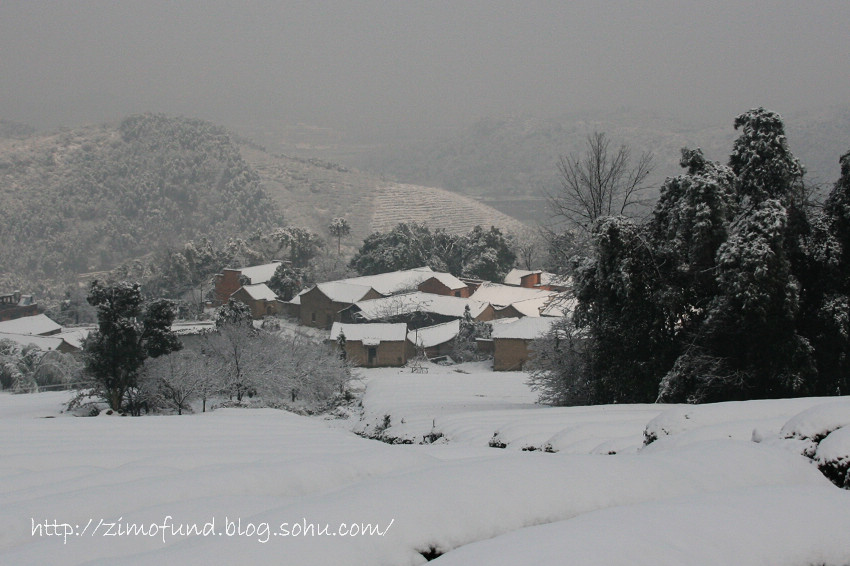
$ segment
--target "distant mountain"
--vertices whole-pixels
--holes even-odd
[[[732,126],[735,116],[730,116],[727,123],[710,125],[686,122],[667,116],[619,110],[606,115],[570,115],[555,119],[544,119],[524,117],[487,118],[444,138],[385,147],[360,155],[355,163],[363,169],[393,177],[405,182],[437,186],[475,197],[492,204],[502,204],[515,212],[518,205],[539,200],[544,191],[558,188],[557,165],[559,156],[583,152],[586,136],[596,131],[605,132],[614,145],[627,144],[635,155],[647,150],[655,154],[656,168],[651,182],[658,187],[666,177],[681,173],[678,163],[682,147],[701,147],[709,158],[723,162],[727,160],[736,133]],[[850,148],[850,107],[806,112],[784,116],[790,147],[806,166],[810,181],[831,184],[839,175],[838,158]],[[539,205],[535,211],[517,215],[527,218],[541,213]]]
[[[40,292],[42,282],[66,280],[81,273],[106,271],[120,264],[205,236],[218,243],[274,226],[293,225],[309,228],[323,236],[332,217],[346,217],[353,231],[342,243],[352,249],[374,230],[384,230],[401,221],[421,221],[459,233],[477,224],[494,225],[513,231],[522,227],[517,221],[475,201],[452,193],[424,187],[404,186],[323,161],[274,155],[214,124],[200,120],[145,114],[126,118],[118,124],[83,127],[40,135],[22,128],[8,128],[0,142],[0,289],[15,287]]]

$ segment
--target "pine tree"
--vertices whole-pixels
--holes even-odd
[[[157,301],[145,311],[139,285],[126,282],[108,285],[93,281],[87,301],[97,309],[98,329],[90,334],[84,345],[86,370],[96,383],[93,391],[104,398],[112,409],[118,411],[126,408],[134,412],[140,410],[131,401],[132,394],[137,385],[138,374],[146,358],[159,356],[180,349],[181,344],[171,330],[174,315],[169,302]]]

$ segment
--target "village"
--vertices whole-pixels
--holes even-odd
[[[493,371],[522,370],[531,355],[530,343],[545,333],[571,309],[567,291],[569,282],[553,274],[538,270],[512,269],[500,283],[458,277],[426,267],[324,282],[304,289],[287,302],[281,299],[266,285],[284,261],[241,268],[227,267],[214,277],[214,288],[206,305],[208,313],[230,301],[239,301],[249,308],[257,326],[267,319],[282,319],[317,332],[325,331],[325,343],[336,343],[350,363],[357,367],[422,367],[423,361],[452,362],[463,321],[477,323],[480,330],[471,337],[471,353],[476,359],[491,358]],[[0,296],[0,337],[23,346],[33,345],[43,351],[79,353],[92,326],[61,326],[39,311],[35,297],[17,292]],[[172,329],[182,339],[212,331],[215,325],[209,320],[177,320]]]

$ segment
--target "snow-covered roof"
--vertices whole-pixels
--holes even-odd
[[[450,273],[438,272],[434,272],[430,278],[434,278],[451,290],[459,290],[467,287],[466,283],[465,283]]]
[[[282,262],[280,261],[273,261],[273,262],[266,264],[248,267],[240,269],[241,275],[247,277],[253,285],[267,282],[271,279],[275,272]]]
[[[372,286],[348,282],[350,280],[343,280],[316,284],[316,287],[326,296],[334,302],[345,303],[355,303],[364,297],[372,288]]]
[[[532,340],[541,336],[550,330],[551,326],[559,319],[550,317],[523,317],[511,323],[496,325],[493,326],[492,339],[517,339]]]
[[[541,273],[541,271],[537,270],[536,271],[524,270],[514,268],[506,275],[503,282],[507,285],[520,286],[522,277],[535,273]]]
[[[403,323],[379,323],[357,324],[349,324],[334,322],[330,332],[330,340],[336,340],[341,331],[345,336],[347,341],[359,341],[366,345],[372,346],[377,345],[382,342],[396,342],[405,340],[407,331],[407,326]]]
[[[48,336],[44,336],[24,334],[20,334],[0,332],[0,340],[10,340],[22,346],[26,346],[31,344],[44,351],[55,350],[61,346],[64,341],[59,335]]]
[[[259,300],[272,301],[277,299],[277,295],[264,283],[248,285],[239,288],[244,289],[253,300]]]
[[[409,331],[407,335],[408,340],[420,347],[428,348],[443,344],[452,340],[458,335],[460,328],[460,320],[454,320],[444,323]]]
[[[90,333],[97,329],[95,326],[82,326],[80,327],[64,328],[61,333],[51,336],[61,338],[68,344],[78,349],[82,349],[84,340],[87,338]]]
[[[338,281],[338,283],[345,283],[371,287],[383,295],[388,295],[409,290],[415,290],[417,286],[426,280],[438,274],[429,267],[424,265],[424,267],[375,275],[351,278]]]
[[[11,320],[0,322],[0,332],[25,335],[45,335],[54,334],[60,331],[63,327],[43,314],[39,314],[33,316],[23,317]]]
[[[359,309],[359,314],[368,320],[373,320],[417,312],[423,312],[459,318],[464,316],[465,307],[469,305],[471,317],[476,317],[488,307],[487,303],[467,298],[461,298],[415,291],[414,292],[356,302],[355,306]]]
[[[215,330],[215,323],[212,321],[196,321],[192,322],[187,322],[173,323],[171,329],[179,336],[196,335],[203,334],[207,332],[211,332]]]
[[[547,299],[557,294],[557,292],[531,288],[518,287],[488,282],[484,282],[473,294],[470,298],[480,301],[489,303],[496,307],[503,307],[531,299]]]

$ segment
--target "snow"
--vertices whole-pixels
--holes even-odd
[[[538,406],[522,372],[490,372],[485,362],[447,367],[429,364],[427,375],[396,368],[361,370],[362,407],[351,406],[352,419],[300,416],[272,409],[221,409],[196,415],[76,418],[60,411],[70,392],[0,396],[0,564],[182,564],[417,565],[440,553],[434,564],[641,564],[840,565],[850,563],[850,492],[834,487],[808,459],[769,441],[753,442],[751,436],[783,442],[779,432],[792,423],[834,423],[831,412],[849,399],[796,399],[698,406],[634,405],[556,408]],[[162,531],[155,536],[107,536],[91,532],[100,522],[162,524],[168,516],[173,525],[191,523],[213,526],[212,536],[183,536]],[[819,441],[824,459],[848,454],[846,425]],[[337,536],[282,536],[304,522],[328,526]],[[384,535],[341,536],[339,524],[372,523]],[[356,436],[386,425],[387,438],[405,439],[415,444],[396,446]],[[71,536],[48,536],[34,528],[46,522],[69,523]],[[643,430],[657,431],[659,439],[643,449]],[[507,449],[488,448],[495,435]]]
[[[494,339],[514,339],[533,340],[547,333],[551,328],[553,324],[559,320],[555,318],[529,317],[524,317],[508,324],[494,325],[491,337]]]
[[[315,286],[332,301],[340,303],[354,303],[363,298],[372,288],[366,285],[350,283],[345,281],[337,281],[335,282],[320,283]]]
[[[503,307],[522,301],[534,299],[543,301],[557,295],[557,292],[543,290],[510,286],[495,283],[485,282],[472,294],[471,298],[476,300],[493,304],[494,306]]]
[[[382,342],[396,342],[406,340],[407,330],[406,324],[402,323],[378,323],[356,324],[347,324],[335,322],[332,326],[329,339],[335,341],[341,332],[345,335],[347,341],[359,341],[369,345],[376,345]]]
[[[264,283],[248,285],[242,287],[253,300],[261,300],[272,301],[277,299],[277,295]]]
[[[280,261],[276,261],[266,264],[248,267],[240,269],[241,274],[249,279],[251,284],[259,284],[268,282],[273,276],[275,272],[282,262]]]
[[[487,304],[476,300],[421,292],[415,291],[382,298],[360,301],[355,303],[359,315],[368,320],[373,320],[417,312],[422,312],[460,318],[464,316],[465,308],[469,305],[470,313],[473,318],[479,315],[487,308]]]
[[[464,289],[468,286],[462,281],[450,273],[434,272],[431,278],[435,279],[451,290],[459,290]]]
[[[445,323],[421,328],[409,331],[407,335],[408,340],[419,347],[428,348],[440,345],[448,342],[456,338],[460,330],[460,320],[456,320]]]
[[[45,335],[54,334],[60,332],[63,327],[43,314],[24,317],[6,321],[0,321],[0,332],[4,333],[24,335]]]
[[[414,289],[423,282],[437,274],[429,267],[426,266],[409,270],[392,272],[368,276],[364,276],[340,280],[337,282],[366,286],[374,289],[383,295],[389,295]]]
[[[10,340],[24,347],[29,345],[33,345],[43,351],[56,350],[63,344],[63,338],[57,335],[49,336],[43,336],[28,334],[20,334],[4,333],[0,332],[0,340]]]
[[[834,465],[841,465],[846,468],[850,465],[850,426],[845,426],[827,435],[818,445],[815,455],[815,459],[819,465],[833,464]]]
[[[850,425],[850,400],[835,401],[821,398],[821,403],[801,413],[790,420],[782,427],[780,434],[784,438],[814,439],[825,436],[834,430]]]

